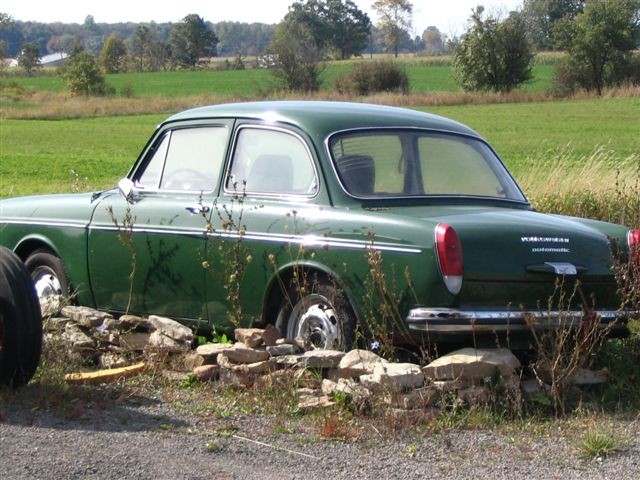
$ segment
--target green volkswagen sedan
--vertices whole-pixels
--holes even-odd
[[[128,174],[111,191],[8,199],[0,202],[0,243],[13,250],[27,265],[40,297],[61,293],[79,304],[113,312],[168,316],[197,328],[221,331],[236,325],[276,326],[286,338],[302,337],[308,348],[349,348],[362,333],[372,339],[383,335],[397,343],[514,335],[562,323],[569,313],[574,325],[583,317],[596,318],[614,334],[624,334],[630,312],[621,311],[612,267],[614,255],[628,258],[640,245],[640,231],[609,223],[537,213],[532,207],[491,146],[470,128],[442,117],[405,109],[361,104],[295,101],[228,104],[191,109],[168,118],[156,129]]]

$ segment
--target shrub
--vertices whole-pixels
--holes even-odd
[[[397,92],[405,94],[409,92],[409,82],[408,75],[405,69],[393,61],[384,61],[367,62],[357,66],[349,72],[336,79],[335,86],[338,92],[345,94],[360,95],[366,95],[378,92]]]
[[[61,77],[63,78],[72,94],[77,95],[105,95],[113,93],[113,88],[106,84],[105,78],[92,55],[86,51],[81,51],[72,55],[68,62],[60,72]]]

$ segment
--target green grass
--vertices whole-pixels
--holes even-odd
[[[36,120],[2,120],[0,131],[0,197],[4,197],[36,193],[63,192],[109,187],[126,174],[155,127],[165,116],[161,115],[105,117],[50,121]]]
[[[540,157],[553,161],[556,156],[569,152],[576,162],[591,155],[597,147],[602,147],[613,152],[611,167],[633,155],[640,155],[640,98],[623,99],[567,100],[554,102],[455,106],[451,107],[426,107],[421,109],[460,121],[474,128],[492,144],[514,175],[524,174],[538,167]]]
[[[552,165],[556,157],[562,155],[577,163],[590,156],[596,148],[603,146],[612,152],[608,157],[613,170],[632,155],[640,154],[640,117],[636,114],[640,109],[640,98],[624,99],[574,100],[557,102],[481,105],[468,105],[452,107],[431,107],[423,109],[453,118],[469,125],[489,140],[517,178],[537,169]],[[158,122],[168,115],[148,115],[84,118],[63,120],[2,120],[0,131],[0,197],[37,193],[70,191],[75,188],[73,170],[88,181],[76,186],[81,189],[106,187],[112,185],[127,172]]]
[[[161,95],[171,97],[214,93],[224,95],[254,97],[262,92],[271,90],[275,84],[271,71],[262,69],[248,69],[239,71],[183,71],[112,74],[106,76],[107,82],[116,89],[116,94],[120,95],[125,85],[132,87],[134,95],[141,96]],[[461,90],[454,80],[452,65],[434,65],[428,62],[412,61],[403,61],[409,75],[411,92],[422,93],[443,91],[452,92]],[[58,92],[65,91],[64,82],[56,75],[28,77],[13,76],[10,80],[18,85],[32,90]],[[522,88],[527,91],[544,91],[549,87],[555,66],[550,65],[537,65],[533,67],[534,79]],[[324,89],[330,89],[336,78],[345,73],[355,64],[364,60],[344,62],[330,62],[322,75]]]

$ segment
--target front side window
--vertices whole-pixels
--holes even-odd
[[[246,128],[239,129],[234,151],[230,173],[224,187],[229,191],[240,191],[248,193],[258,193],[284,195],[312,195],[316,193],[318,186],[317,179],[310,154],[304,142],[297,136],[284,131],[260,128]]]
[[[342,184],[347,192],[354,196],[371,198],[425,196],[460,196],[497,198],[522,202],[526,200],[506,169],[488,146],[478,139],[451,134],[418,130],[381,129],[375,130],[342,133],[331,138],[329,144],[331,155]]]
[[[135,182],[137,186],[143,189],[177,191],[210,191],[214,189],[218,182],[224,159],[228,136],[228,131],[223,125],[213,127],[204,127],[184,128],[167,131],[156,144],[150,158],[141,174],[137,175]]]

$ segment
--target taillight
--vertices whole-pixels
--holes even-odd
[[[629,231],[627,238],[631,255],[631,257],[636,265],[640,265],[640,229],[634,230]]]
[[[450,225],[444,224],[438,224],[435,229],[435,239],[438,264],[445,284],[450,293],[456,295],[461,291],[463,276],[463,260],[461,243],[455,230]]]

